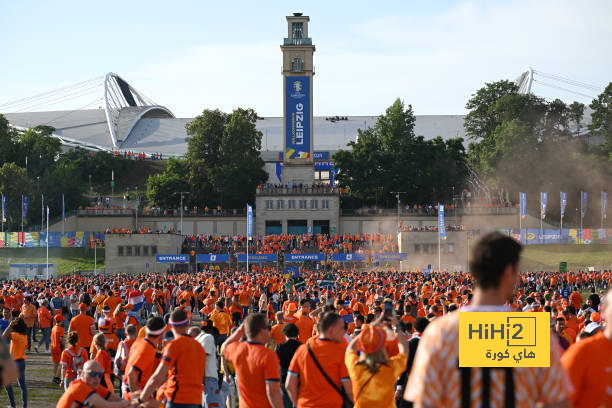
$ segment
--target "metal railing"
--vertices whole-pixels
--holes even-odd
[[[340,195],[340,187],[329,187],[325,186],[317,187],[309,187],[297,186],[287,187],[285,186],[281,187],[272,186],[268,187],[262,187],[257,189],[256,192],[257,195],[267,196],[288,195]]]
[[[474,207],[450,209],[451,208],[445,207],[445,213],[446,217],[477,215],[511,215],[518,214],[518,209],[511,207]],[[340,214],[346,216],[373,216],[371,215],[397,216],[397,209],[387,208],[379,208],[375,209],[371,208],[363,208],[359,209],[341,209]],[[425,216],[437,217],[438,213],[433,209],[421,208],[423,209],[412,209],[406,210],[405,208],[400,211],[400,216],[416,216],[420,217]]]

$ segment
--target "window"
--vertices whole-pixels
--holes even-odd
[[[277,209],[283,209],[284,207],[284,200],[277,200]]]
[[[324,209],[328,209],[329,207],[329,200],[322,200],[322,206],[320,206]]]
[[[295,209],[296,207],[296,201],[294,200],[288,200],[288,208],[291,209]]]
[[[132,246],[127,246],[125,247],[126,249],[126,256],[132,256]]]
[[[134,246],[134,256],[140,257],[138,256],[140,256],[141,248],[140,246]]]
[[[302,39],[303,37],[303,23],[301,22],[292,22],[292,38],[295,39]]]
[[[299,200],[299,208],[302,209],[306,209],[307,207],[307,200]]]
[[[157,253],[157,247],[158,246],[154,245],[152,246],[151,247],[151,256],[155,256]]]
[[[454,253],[454,244],[450,243],[448,244],[447,245],[447,252],[450,253]]]
[[[421,252],[421,244],[415,244],[414,246],[414,250],[415,254],[420,254]]]
[[[143,246],[142,249],[142,256],[146,256],[145,257],[149,256],[149,246]]]
[[[318,207],[318,200],[313,200],[315,199],[311,200],[311,208],[313,209],[317,209]]]
[[[291,64],[291,70],[294,71],[303,71],[303,60],[300,58],[293,58]]]
[[[266,209],[273,209],[273,201],[271,200],[266,200]]]
[[[118,251],[118,256],[124,256],[124,248],[123,246],[119,246],[117,247]]]

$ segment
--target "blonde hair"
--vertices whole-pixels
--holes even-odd
[[[377,351],[371,354],[366,353],[362,352],[358,361],[357,365],[364,365],[372,374],[376,374],[379,370],[381,365],[387,365],[388,359],[384,348],[382,348]]]

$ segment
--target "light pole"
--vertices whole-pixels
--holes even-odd
[[[138,232],[138,215],[140,200],[138,193],[138,186],[135,187],[136,193],[136,198],[137,202],[136,207],[136,229]]]
[[[181,199],[180,210],[180,232],[182,236],[183,234],[183,195],[187,195],[190,193],[188,192],[176,192],[173,194],[180,194]]]
[[[89,185],[90,195],[92,191],[92,186],[91,181],[92,175],[90,174],[88,175],[89,179]]]
[[[391,194],[395,194],[396,195],[397,203],[397,229],[399,232],[400,228],[400,196],[401,194],[405,194],[408,192],[404,192],[401,191],[397,192],[391,192]]]

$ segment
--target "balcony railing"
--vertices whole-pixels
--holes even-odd
[[[306,195],[340,195],[340,187],[329,187],[325,186],[317,187],[302,187],[298,186],[292,187],[279,187],[271,186],[269,187],[262,187],[257,189],[256,192],[257,195],[266,196],[274,196],[285,195],[289,196]]]
[[[452,209],[447,207],[445,210],[445,216],[448,217],[460,216],[479,215],[513,215],[518,213],[518,209],[511,207],[478,207],[460,208]],[[362,216],[383,215],[390,216],[397,215],[397,209],[377,208],[379,209],[365,208],[359,209],[341,209],[341,215],[348,216]],[[424,208],[420,209],[412,209],[406,210],[405,208],[400,211],[400,216],[426,216],[437,217],[437,211]]]
[[[302,45],[312,45],[312,39],[310,38],[284,38],[284,45],[286,46],[291,45],[295,45],[299,46]]]

